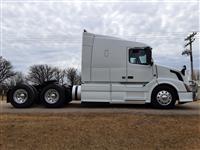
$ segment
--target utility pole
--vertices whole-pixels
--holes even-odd
[[[195,40],[194,36],[198,33],[196,32],[191,33],[186,39],[185,37],[185,41],[187,41],[187,42],[184,47],[186,48],[189,44],[189,50],[187,49],[182,52],[182,55],[190,55],[191,70],[191,80],[193,81],[194,80],[194,76],[193,63],[192,47],[192,44]]]

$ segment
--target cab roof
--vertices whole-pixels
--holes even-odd
[[[116,37],[104,35],[96,34],[87,32],[83,32],[83,34],[87,34],[89,36],[94,36],[95,38],[109,40],[114,40],[114,41],[126,43],[128,45],[137,45],[137,47],[150,47],[150,46],[146,44],[141,42],[137,42],[124,39]]]

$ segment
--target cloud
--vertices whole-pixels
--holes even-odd
[[[91,2],[36,2],[32,3],[24,2],[9,2],[3,1],[2,13],[2,33],[3,39],[2,44],[3,56],[11,61],[16,70],[27,72],[29,65],[45,63],[65,68],[70,66],[81,67],[81,39],[83,29],[86,29],[91,32],[101,34],[116,36],[130,40],[140,41],[148,44],[154,48],[154,58],[156,62],[174,67],[181,66],[186,63],[189,64],[188,58],[181,56],[184,43],[184,39],[189,32],[194,31],[199,31],[199,23],[198,2],[186,3],[180,3],[166,2],[162,3],[156,2],[149,3],[129,2],[97,2],[99,3]],[[194,42],[195,67],[199,69],[199,38]]]

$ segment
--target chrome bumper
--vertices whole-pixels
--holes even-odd
[[[180,103],[193,102],[194,101],[193,96],[193,92],[179,92],[179,101]]]

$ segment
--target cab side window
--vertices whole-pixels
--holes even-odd
[[[129,62],[132,64],[138,64],[147,65],[147,57],[146,50],[142,49],[135,49],[131,48],[130,50],[129,48]]]

